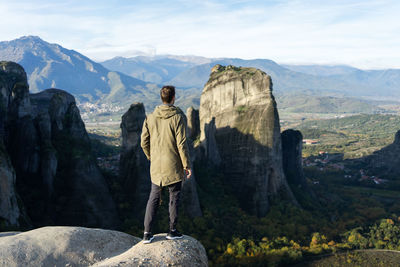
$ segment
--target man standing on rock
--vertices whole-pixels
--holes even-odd
[[[170,230],[166,238],[169,239],[175,239],[182,238],[182,234],[176,229],[178,216],[178,208],[183,180],[185,173],[189,179],[191,174],[188,145],[186,139],[186,121],[183,113],[179,108],[174,106],[175,98],[175,86],[165,86],[160,90],[160,94],[163,104],[156,107],[153,113],[148,115],[144,121],[141,138],[141,146],[146,156],[150,160],[151,192],[147,204],[144,222],[144,234],[143,243],[150,243],[154,238],[151,232],[154,221],[160,202],[162,187],[167,186],[169,190],[169,210]]]

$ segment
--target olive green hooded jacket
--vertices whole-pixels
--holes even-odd
[[[172,105],[161,105],[156,107],[153,113],[148,115],[144,122],[141,137],[141,146],[146,156],[150,161],[150,173],[152,183],[161,186],[166,186],[183,180],[184,174],[183,169],[190,168],[189,152],[186,137],[186,123],[185,116],[180,109]]]

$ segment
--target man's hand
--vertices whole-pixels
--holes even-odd
[[[185,174],[187,179],[191,179],[190,178],[192,174],[192,172],[190,168],[186,168],[188,169],[184,169],[184,174]]]

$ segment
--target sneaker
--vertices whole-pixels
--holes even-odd
[[[179,231],[175,229],[176,230],[170,231],[169,232],[166,237],[166,239],[172,240],[177,239],[181,239],[183,236]]]
[[[151,242],[154,238],[154,236],[149,232],[145,232],[144,235],[143,239],[143,243],[146,244],[151,243]]]

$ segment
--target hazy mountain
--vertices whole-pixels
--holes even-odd
[[[116,57],[100,63],[110,70],[118,71],[144,81],[155,83],[166,83],[182,72],[197,65],[209,63],[215,60],[209,58],[194,56],[161,55],[149,57],[141,56],[128,58],[120,57]]]
[[[350,66],[340,65],[327,66],[323,65],[282,65],[290,70],[318,76],[328,76],[334,79],[343,81],[349,84],[354,84],[358,88],[363,86],[375,88],[380,96],[399,96],[400,80],[400,69],[371,70],[361,70]]]
[[[274,84],[274,89],[280,110],[289,112],[324,113],[368,113],[385,112],[382,108],[378,107],[382,102],[373,102],[360,99],[361,96],[381,96],[385,94],[391,96],[398,96],[397,90],[400,79],[396,76],[399,72],[398,70],[374,71],[364,71],[348,66],[339,65],[335,66],[311,65],[306,66],[280,65],[270,60],[263,59],[249,60],[223,58],[225,59],[210,59],[206,64],[197,64],[194,62],[184,65],[180,61],[178,66],[186,66],[181,68],[183,71],[170,80],[163,82],[186,88],[202,88],[207,81],[211,68],[216,64],[226,65],[247,66],[255,67],[263,70],[271,76]],[[131,63],[139,64],[139,62],[151,62],[158,65],[158,61],[153,58],[139,57],[129,59]],[[125,65],[121,59],[121,69]],[[163,65],[167,69],[169,66]]]
[[[386,111],[382,108],[378,107],[379,102],[375,101],[368,101],[366,100],[348,97],[319,96],[312,96],[304,94],[290,93],[286,94],[281,94],[276,96],[279,111],[299,113],[381,113]]]
[[[59,45],[46,42],[38,37],[30,36],[10,41],[0,42],[0,59],[14,61],[22,65],[27,72],[31,93],[54,87],[66,90],[75,96],[84,118],[89,118],[84,114],[103,114],[105,119],[114,114],[119,116],[134,102],[143,102],[149,113],[159,102],[159,92],[160,84],[172,84],[178,87],[177,104],[184,109],[190,106],[198,107],[201,91],[209,76],[211,68],[216,64],[258,68],[264,71],[272,77],[274,91],[277,96],[277,101],[288,110],[315,110],[333,112],[347,106],[342,112],[349,112],[349,110],[363,110],[367,112],[375,112],[380,110],[353,98],[367,96],[375,97],[379,96],[394,97],[400,96],[400,70],[385,70],[365,71],[346,66],[300,66],[280,65],[273,61],[265,59],[246,60],[235,58],[221,58],[221,59],[190,56],[167,55],[148,57],[143,56],[130,58],[117,57],[99,64],[75,51],[66,49]],[[283,98],[287,93],[296,99]],[[324,99],[324,97],[336,97],[333,99]],[[343,104],[338,103],[343,100]]]
[[[23,66],[27,73],[29,81],[30,92],[38,92],[48,88],[55,88],[64,89],[75,96],[84,119],[89,119],[86,115],[91,114],[95,115],[99,114],[108,120],[110,116],[114,114],[118,117],[124,113],[133,102],[144,102],[147,111],[151,112],[155,106],[159,104],[159,85],[155,83],[149,83],[117,71],[110,71],[102,65],[73,50],[68,50],[57,44],[52,44],[34,36],[27,36],[15,40],[0,42],[0,59],[17,62]],[[161,81],[168,80],[176,75],[184,68],[188,68],[200,63],[209,62],[206,58],[191,56],[168,56],[164,57],[156,57],[149,59],[145,57],[139,57],[134,60],[118,58],[109,61],[110,65],[117,66],[120,62],[123,66],[127,65],[141,64],[146,71],[145,77],[162,77]],[[179,89],[176,103],[184,109],[190,106],[198,106],[201,90],[187,88],[183,91]],[[155,74],[149,74],[152,70]]]
[[[140,69],[140,71],[135,72],[136,77],[145,77],[150,81],[160,80],[164,83],[169,83],[177,86],[191,88],[202,88],[207,81],[211,68],[216,64],[259,68],[271,76],[274,83],[274,90],[279,93],[296,91],[312,95],[321,95],[357,97],[366,96],[400,96],[400,92],[398,90],[400,82],[400,70],[377,70],[365,71],[353,67],[341,65],[326,66],[324,65],[280,65],[271,60],[263,59],[245,60],[241,59],[229,58],[213,59],[201,58],[202,60],[193,61],[185,60],[181,58],[169,56],[159,57],[136,57],[123,60],[120,58],[111,60],[115,63],[118,61],[118,68],[107,63],[110,69],[122,71],[129,74],[129,70]],[[166,74],[177,73],[178,68],[182,71],[169,80],[166,79],[174,75],[164,75]],[[154,69],[162,70],[162,74],[156,74]],[[146,67],[144,63],[149,64],[151,62],[150,67]],[[173,68],[170,64],[176,64]]]
[[[136,78],[145,81],[156,83],[163,83],[168,81],[172,79],[176,76],[183,71],[196,65],[196,64],[189,61],[184,61],[172,58],[164,57],[148,57],[138,56],[140,57],[128,58],[118,57],[105,61],[101,63],[105,67],[115,71],[118,71]]]
[[[262,70],[271,76],[274,84],[274,90],[283,92],[294,91],[329,91],[336,94],[342,92],[342,88],[346,86],[346,85],[339,81],[333,81],[332,79],[325,77],[318,77],[289,70],[283,67],[271,60],[263,59],[248,60],[238,59],[231,59],[227,58],[225,59],[219,59],[207,64],[198,65],[183,72],[170,81],[170,83],[185,87],[193,86],[202,87],[207,81],[211,67],[216,64],[227,65],[232,65],[246,67],[254,67]]]
[[[121,73],[109,70],[79,53],[75,51],[66,49],[56,44],[51,44],[35,36],[27,36],[12,41],[0,42],[0,59],[5,60],[13,61],[22,65],[25,69],[27,73],[31,92],[37,92],[49,88],[58,88],[63,89],[71,93],[82,103],[88,101],[99,104],[110,103],[121,106],[136,101],[143,101],[149,103],[148,99],[153,99],[159,90],[154,90],[155,86]]]
[[[350,66],[342,65],[291,65],[283,64],[282,66],[286,68],[294,71],[303,73],[308,74],[320,76],[344,75],[357,71],[358,69]]]
[[[384,70],[371,70],[365,71],[359,70],[349,73],[350,74],[331,76],[336,79],[340,79],[344,81],[352,84],[356,84],[362,90],[363,86],[367,91],[367,88],[374,88],[375,92],[375,95],[383,97],[386,96],[393,96],[400,97],[400,69],[388,69]]]

